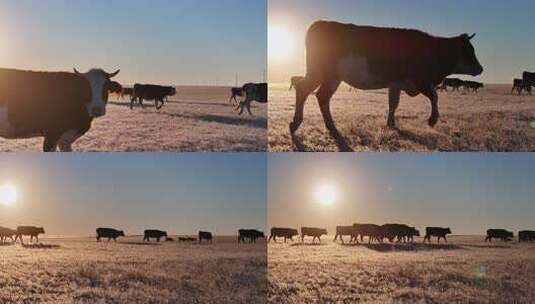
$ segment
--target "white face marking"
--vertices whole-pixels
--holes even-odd
[[[103,95],[104,85],[108,80],[106,75],[101,71],[93,69],[86,73],[81,75],[86,78],[90,85],[91,89],[91,100],[89,104],[87,104],[87,109],[89,116],[94,117],[99,117],[105,115],[106,111],[106,101],[103,100]]]
[[[369,73],[367,59],[361,56],[349,56],[339,60],[337,67],[337,72],[340,79],[352,86],[362,89],[371,89],[376,88],[377,83],[377,79],[373,75]]]

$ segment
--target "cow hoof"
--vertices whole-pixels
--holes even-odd
[[[300,124],[293,122],[292,121],[289,125],[290,133],[293,134],[296,132],[299,127]]]
[[[435,118],[431,117],[430,119],[429,117],[428,124],[431,128],[435,128],[434,127],[437,123],[438,122],[438,118]]]

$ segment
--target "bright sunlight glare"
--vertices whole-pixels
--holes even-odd
[[[316,191],[316,198],[318,202],[324,205],[332,205],[336,200],[337,193],[336,188],[334,185],[329,185],[325,184],[327,185],[322,185],[317,188]]]
[[[16,202],[17,198],[17,192],[16,187],[11,184],[4,184],[0,186],[0,204],[7,206],[13,205]]]
[[[287,58],[293,50],[294,46],[294,38],[290,32],[283,27],[279,26],[271,26],[268,30],[268,56],[270,60],[282,60]]]

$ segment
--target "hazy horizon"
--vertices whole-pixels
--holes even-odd
[[[240,0],[225,1],[215,0],[194,1],[190,0],[149,2],[140,0],[125,1],[79,1],[57,0],[52,1],[22,0],[0,2],[0,67],[45,71],[72,71],[73,66],[82,71],[97,67],[110,71],[122,69],[116,80],[124,84],[143,83],[174,85],[212,85],[229,86],[235,84],[236,73],[240,83],[262,81],[267,63],[267,4],[265,0],[254,1]]]
[[[535,52],[535,42],[528,38],[532,22],[532,13],[535,8],[535,3],[527,1],[492,2],[480,0],[466,2],[433,2],[418,0],[395,2],[384,0],[333,0],[329,1],[313,0],[296,0],[292,1],[270,0],[268,8],[269,31],[273,32],[274,27],[289,32],[283,40],[288,40],[291,45],[286,47],[288,53],[275,59],[270,53],[268,61],[269,71],[268,78],[270,83],[288,82],[291,76],[305,74],[305,55],[304,42],[307,29],[315,20],[324,19],[357,24],[418,29],[437,36],[454,36],[464,33],[476,33],[473,43],[479,60],[485,69],[484,73],[478,77],[462,76],[468,79],[472,79],[488,83],[511,84],[513,77],[520,77],[523,70],[535,71],[535,61],[532,56]],[[270,37],[270,46],[272,40],[278,40]]]
[[[423,233],[426,226],[450,227],[454,235],[483,235],[488,228],[502,228],[514,230],[515,236],[518,230],[535,230],[533,221],[535,189],[531,185],[535,177],[535,157],[527,153],[494,153],[447,153],[437,154],[415,153],[368,153],[346,154],[342,153],[284,154],[270,154],[268,158],[268,227],[278,226],[298,228],[302,226],[309,226],[327,228],[329,234],[334,234],[335,225],[350,225],[355,222],[366,223],[405,223],[414,225]],[[332,185],[336,190],[336,201],[330,205],[319,203],[314,191],[323,185]]]
[[[20,225],[44,226],[47,236],[93,236],[97,227],[111,227],[124,230],[127,235],[141,235],[144,229],[162,229],[171,234],[195,234],[200,230],[212,231],[216,235],[236,235],[239,228],[265,229],[266,215],[266,158],[265,154],[233,153],[206,154],[202,153],[114,153],[65,155],[33,154],[0,154],[0,185],[11,184],[16,187],[18,194],[17,202],[9,206],[0,204],[0,226],[13,227]]]

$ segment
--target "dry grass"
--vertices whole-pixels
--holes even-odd
[[[155,109],[153,102],[143,102],[147,107],[143,110],[137,107],[131,112],[128,100],[117,101],[117,96],[112,96],[105,116],[94,120],[91,130],[75,142],[72,148],[76,151],[267,151],[267,106],[259,103],[253,103],[253,116],[246,115],[238,116],[229,102],[230,88],[224,87],[177,87],[177,94],[159,111]],[[0,138],[0,151],[41,151],[43,139],[38,138],[19,140],[8,140]]]
[[[533,303],[535,299],[535,244],[501,243],[503,242],[483,243],[483,236],[452,236],[448,245],[423,245],[420,238],[414,246],[400,245],[363,245],[349,246],[331,242],[332,237],[323,237],[323,245],[312,245],[272,243],[268,244],[269,290],[269,300],[274,303],[452,303]]]
[[[347,87],[341,87],[333,98],[331,108],[336,125],[351,149],[357,151],[535,151],[535,129],[529,127],[529,118],[535,118],[535,96],[518,96],[509,94],[511,85],[488,85],[477,94],[451,93],[439,93],[439,105],[441,119],[434,129],[427,126],[427,120],[430,114],[430,102],[423,96],[412,98],[403,94],[396,115],[398,130],[386,128],[386,120],[388,108],[388,96],[386,90],[349,92]],[[269,124],[268,137],[270,151],[338,151],[343,146],[330,136],[324,125],[315,96],[310,96],[305,106],[305,119],[293,140],[290,135],[288,126],[293,117],[295,106],[295,92],[289,92],[286,86],[272,85],[270,89]]]
[[[0,246],[0,303],[254,303],[265,302],[267,290],[266,269],[267,265],[266,246],[264,242],[253,245],[238,245],[236,237],[217,237],[212,245],[187,244],[172,242],[148,245],[141,242],[142,237],[128,237],[117,243],[96,243],[95,238],[65,239],[46,239],[41,242],[46,245],[34,248],[22,247],[18,244]]]

